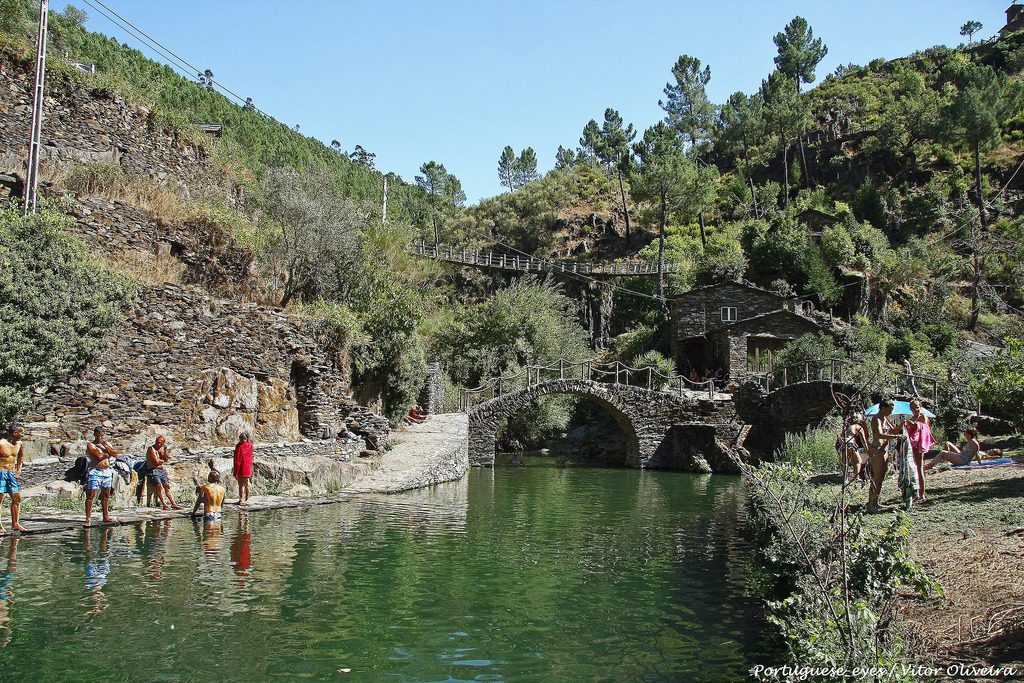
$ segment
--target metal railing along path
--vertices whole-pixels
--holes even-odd
[[[525,389],[547,381],[571,379],[642,388],[684,396],[689,392],[707,392],[709,398],[714,399],[716,393],[715,382],[720,380],[708,380],[696,382],[681,376],[663,374],[652,367],[634,368],[618,361],[611,363],[602,363],[591,360],[576,362],[560,359],[552,365],[528,365],[515,375],[490,378],[480,386],[472,389],[460,388],[458,392],[458,410],[465,413],[471,405]]]
[[[417,256],[459,264],[486,268],[541,273],[545,272],[586,275],[623,276],[657,275],[658,267],[656,262],[639,260],[624,260],[604,263],[568,260],[545,259],[490,250],[485,251],[454,247],[450,245],[434,245],[423,243],[410,245],[410,252]],[[669,274],[677,272],[681,266],[674,262],[665,262],[664,273]]]
[[[865,379],[862,375],[858,375],[855,369],[863,370],[862,366],[844,359],[829,358],[807,360],[758,374],[749,374],[748,378],[754,380],[768,392],[794,384],[815,381],[827,381],[834,384],[839,383],[857,384]],[[909,389],[913,386],[922,397],[929,397],[921,389],[930,389],[930,397],[933,402],[938,399],[938,387],[943,380],[935,376],[913,373],[898,372],[890,374],[880,372],[872,379],[881,381],[882,387],[896,391]]]

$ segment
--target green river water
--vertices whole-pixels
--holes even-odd
[[[339,504],[248,513],[229,508],[220,529],[185,520],[0,540],[0,681],[70,680],[201,681],[328,680],[351,681],[639,681],[742,680],[760,653],[760,622],[754,600],[743,593],[749,546],[743,535],[744,494],[738,478],[576,467],[556,469],[549,460],[526,458],[527,466],[474,470],[462,481],[394,496],[358,496]]]

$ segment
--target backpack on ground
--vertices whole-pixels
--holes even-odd
[[[64,477],[65,481],[77,483],[84,486],[87,480],[88,460],[87,456],[82,455],[76,458],[73,466],[66,471]]]

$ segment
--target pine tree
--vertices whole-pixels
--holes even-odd
[[[528,183],[538,179],[537,164],[538,162],[536,154],[532,147],[527,147],[521,151],[520,155],[516,161],[515,167],[517,180],[517,187],[521,187]]]
[[[669,213],[675,210],[693,179],[694,163],[684,152],[680,137],[674,129],[664,122],[659,122],[644,132],[643,138],[633,145],[637,160],[637,172],[633,186],[634,195],[639,199],[656,203],[658,207],[659,227],[658,270],[658,295],[661,299],[664,294],[664,269],[665,227]]]
[[[514,150],[511,146],[505,146],[499,159],[498,164],[498,175],[501,185],[508,188],[510,192],[514,192],[517,186],[516,157]]]
[[[676,82],[666,84],[664,89],[665,101],[659,100],[659,105],[666,113],[665,122],[671,125],[683,136],[686,143],[695,147],[710,137],[710,130],[713,122],[714,108],[707,96],[706,87],[711,78],[710,66],[702,68],[700,60],[686,55],[681,55],[671,70]]]

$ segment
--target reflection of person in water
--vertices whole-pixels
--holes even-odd
[[[12,584],[16,574],[16,555],[19,538],[13,535],[9,541],[7,561],[7,569],[5,574],[0,575],[0,647],[6,647],[11,640],[11,631],[9,625],[11,620],[10,611],[13,600]]]
[[[217,556],[223,548],[223,533],[221,519],[206,517],[204,520],[204,533],[202,543],[204,553],[208,562],[213,562],[217,561]]]
[[[235,584],[242,587],[246,586],[250,575],[251,559],[251,535],[249,531],[249,522],[247,513],[240,515],[239,529],[232,540],[230,552],[232,564],[237,577]]]
[[[157,520],[146,524],[147,537],[151,531],[153,540],[151,547],[148,551],[148,570],[145,575],[156,582],[163,579],[163,569],[166,563],[166,545],[170,530],[171,520]]]
[[[99,553],[94,556],[90,541],[90,527],[83,527],[83,540],[86,561],[85,568],[85,586],[90,595],[89,600],[90,604],[84,604],[83,607],[90,607],[87,614],[99,614],[107,608],[107,598],[102,589],[106,583],[110,570],[108,546],[111,531],[111,527],[104,527],[101,532]]]

